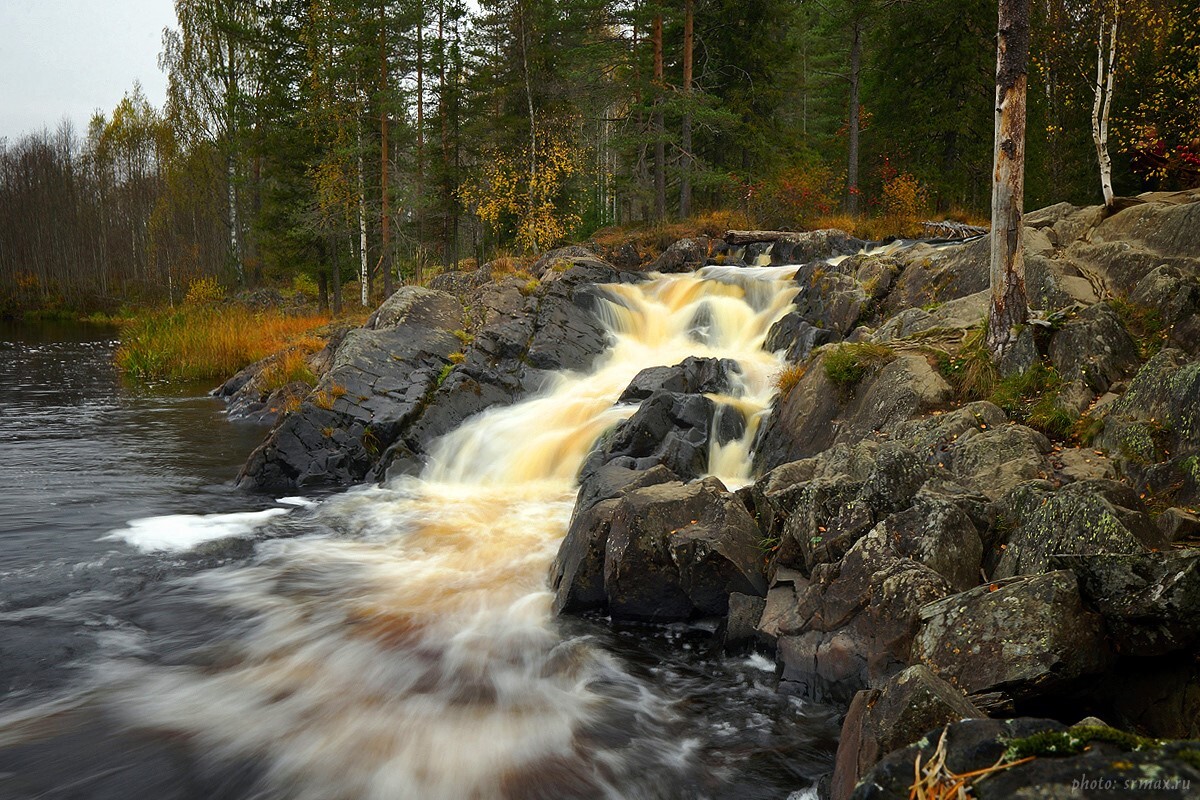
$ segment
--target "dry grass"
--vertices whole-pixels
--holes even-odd
[[[117,353],[117,364],[126,375],[139,380],[197,381],[223,378],[271,354],[292,348],[301,353],[310,353],[324,346],[317,329],[329,322],[328,316],[292,316],[275,310],[259,311],[239,306],[188,305],[175,310],[149,311],[123,328],[121,345]],[[281,372],[280,378],[297,369],[296,356]]]
[[[296,345],[280,353],[274,362],[265,368],[262,373],[263,388],[267,391],[272,391],[293,382],[302,382],[312,386],[317,382],[317,377],[312,371],[308,362],[309,357],[324,345],[320,338],[305,336]]]
[[[807,364],[800,364],[792,363],[784,366],[776,376],[775,381],[777,389],[782,397],[786,398],[804,376],[807,370]]]

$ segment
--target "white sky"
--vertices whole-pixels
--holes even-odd
[[[163,105],[166,81],[156,66],[163,29],[176,23],[172,0],[0,0],[0,137],[12,141],[23,134],[46,127],[53,130],[64,116],[70,118],[81,136],[93,112],[98,109],[108,114],[138,79],[154,107]]]

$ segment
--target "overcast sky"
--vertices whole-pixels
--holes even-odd
[[[108,113],[138,79],[154,107],[161,107],[165,94],[165,79],[156,66],[164,27],[175,25],[173,0],[0,0],[0,136],[13,140],[23,134],[46,127],[55,128],[64,115],[70,118],[81,135],[96,108]]]

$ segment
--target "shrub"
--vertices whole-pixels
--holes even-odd
[[[914,176],[908,173],[900,173],[886,182],[883,187],[882,202],[885,218],[893,228],[893,233],[902,236],[918,236],[921,232],[920,219],[926,212],[928,197],[925,189]]]
[[[184,300],[185,304],[194,306],[211,305],[221,302],[225,297],[225,292],[215,277],[209,276],[193,280],[190,284]]]
[[[788,167],[758,186],[749,188],[749,207],[751,215],[771,227],[779,226],[810,227],[814,220],[833,213],[838,205],[841,179],[831,168],[823,164],[808,164]]]

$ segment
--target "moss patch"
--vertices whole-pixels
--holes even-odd
[[[842,388],[850,388],[858,384],[870,369],[889,363],[897,356],[892,349],[884,345],[870,342],[840,344],[829,349],[825,355],[824,366],[826,377],[834,384]]]

